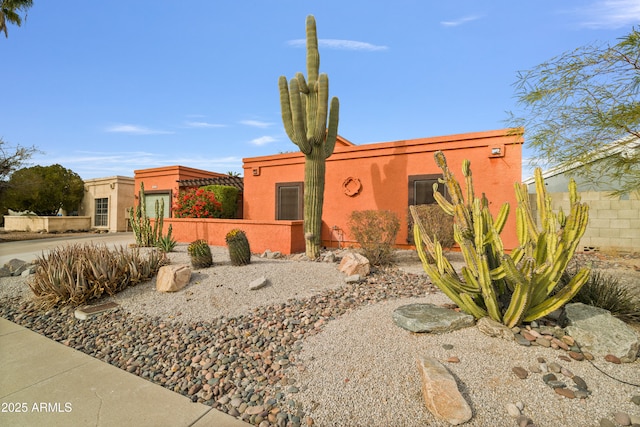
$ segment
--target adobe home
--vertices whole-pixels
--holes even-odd
[[[339,136],[333,155],[326,160],[326,168],[322,236],[323,245],[327,247],[343,247],[355,244],[348,227],[349,215],[356,210],[390,210],[398,215],[402,225],[396,240],[397,247],[410,247],[408,220],[408,205],[434,203],[432,186],[441,176],[441,171],[435,164],[434,153],[439,150],[444,151],[449,165],[464,188],[461,167],[463,159],[470,159],[476,195],[485,193],[490,202],[490,210],[495,215],[505,201],[515,208],[516,201],[513,183],[521,181],[521,150],[523,139],[521,130],[504,129],[490,131],[370,144],[356,145]],[[174,237],[183,242],[203,238],[213,245],[224,245],[224,234],[232,228],[237,227],[246,230],[253,252],[259,252],[268,249],[289,253],[304,252],[304,239],[302,232],[304,182],[304,155],[299,152],[287,153],[243,159],[242,219],[229,220],[213,219],[172,219],[170,210],[165,213],[165,227],[172,223]],[[205,178],[219,178],[224,175],[180,166],[135,171],[136,190],[143,181],[147,195],[162,194],[171,201],[180,188],[180,182]],[[502,236],[506,249],[516,247],[515,215],[511,214]]]

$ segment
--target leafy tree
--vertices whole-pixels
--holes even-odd
[[[636,138],[640,138],[640,32],[633,28],[629,34],[618,40],[616,44],[587,45],[563,54],[518,75],[518,80],[515,85],[518,102],[528,114],[525,118],[511,118],[526,130],[528,144],[535,149],[540,157],[539,161],[555,166],[567,166],[578,162],[586,166],[575,171],[589,183],[608,182],[617,183],[619,188],[614,194],[622,194],[640,189],[640,151]],[[610,155],[614,150],[618,154]]]
[[[1,0],[0,5],[0,31],[4,32],[6,38],[8,38],[7,26],[7,22],[20,26],[22,23],[22,19],[19,12],[24,12],[24,17],[26,20],[27,10],[33,5],[33,0]]]
[[[6,206],[17,211],[30,210],[39,215],[56,215],[60,208],[69,211],[77,210],[82,200],[84,193],[84,183],[80,176],[74,172],[57,164],[50,166],[37,166],[21,169],[13,173],[9,182],[9,186],[6,191]]]

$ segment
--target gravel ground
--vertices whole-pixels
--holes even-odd
[[[468,426],[516,426],[518,422],[505,411],[508,403],[523,402],[523,413],[539,426],[598,426],[601,418],[612,419],[617,411],[640,417],[640,407],[630,401],[640,393],[640,362],[618,365],[596,359],[593,363],[561,360],[562,351],[539,347],[525,347],[496,338],[488,338],[473,327],[442,335],[414,334],[397,327],[390,316],[397,306],[416,302],[449,303],[448,298],[431,286],[425,276],[395,269],[379,270],[363,282],[346,285],[335,264],[253,258],[250,266],[234,267],[227,263],[225,248],[213,248],[215,267],[195,271],[190,284],[179,293],[156,294],[154,280],[131,288],[112,298],[121,308],[86,321],[74,320],[71,310],[37,311],[28,301],[30,292],[23,278],[0,278],[0,315],[79,350],[256,425],[385,426],[449,425],[436,419],[424,408],[415,358],[426,356],[441,360],[453,374],[474,415]],[[532,374],[522,381],[510,371],[514,366],[531,367],[539,357],[558,363],[584,379],[592,393],[587,399],[568,399],[558,395],[542,381],[542,374]],[[259,275],[269,278],[272,284],[257,291],[248,291],[248,284]],[[189,262],[183,244],[171,255],[172,263]],[[445,362],[455,355],[460,363]],[[634,384],[623,384],[607,375]]]

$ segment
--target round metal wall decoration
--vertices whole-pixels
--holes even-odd
[[[352,197],[356,196],[361,191],[362,187],[361,181],[357,178],[349,177],[344,180],[342,187],[345,195]]]

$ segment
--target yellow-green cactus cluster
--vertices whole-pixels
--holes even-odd
[[[520,245],[510,254],[505,254],[500,236],[509,212],[509,205],[505,202],[495,219],[489,211],[487,197],[475,198],[469,161],[465,160],[462,167],[466,183],[466,198],[446,163],[446,158],[442,152],[436,152],[436,164],[443,170],[443,181],[447,188],[451,200],[446,199],[434,189],[434,195],[438,203],[446,213],[454,216],[454,239],[459,245],[466,262],[459,275],[444,255],[439,241],[430,239],[413,206],[410,209],[415,222],[414,233],[416,248],[425,270],[435,284],[463,310],[477,318],[487,316],[510,327],[542,317],[561,307],[572,299],[587,280],[590,272],[588,268],[581,269],[567,285],[557,292],[555,290],[586,229],[588,218],[588,206],[580,202],[575,181],[569,184],[570,202],[570,212],[567,217],[562,211],[555,214],[551,208],[551,200],[546,190],[540,168],[535,171],[537,207],[541,229],[539,229],[531,209],[526,184],[515,183],[518,206],[516,210],[517,234]]]

